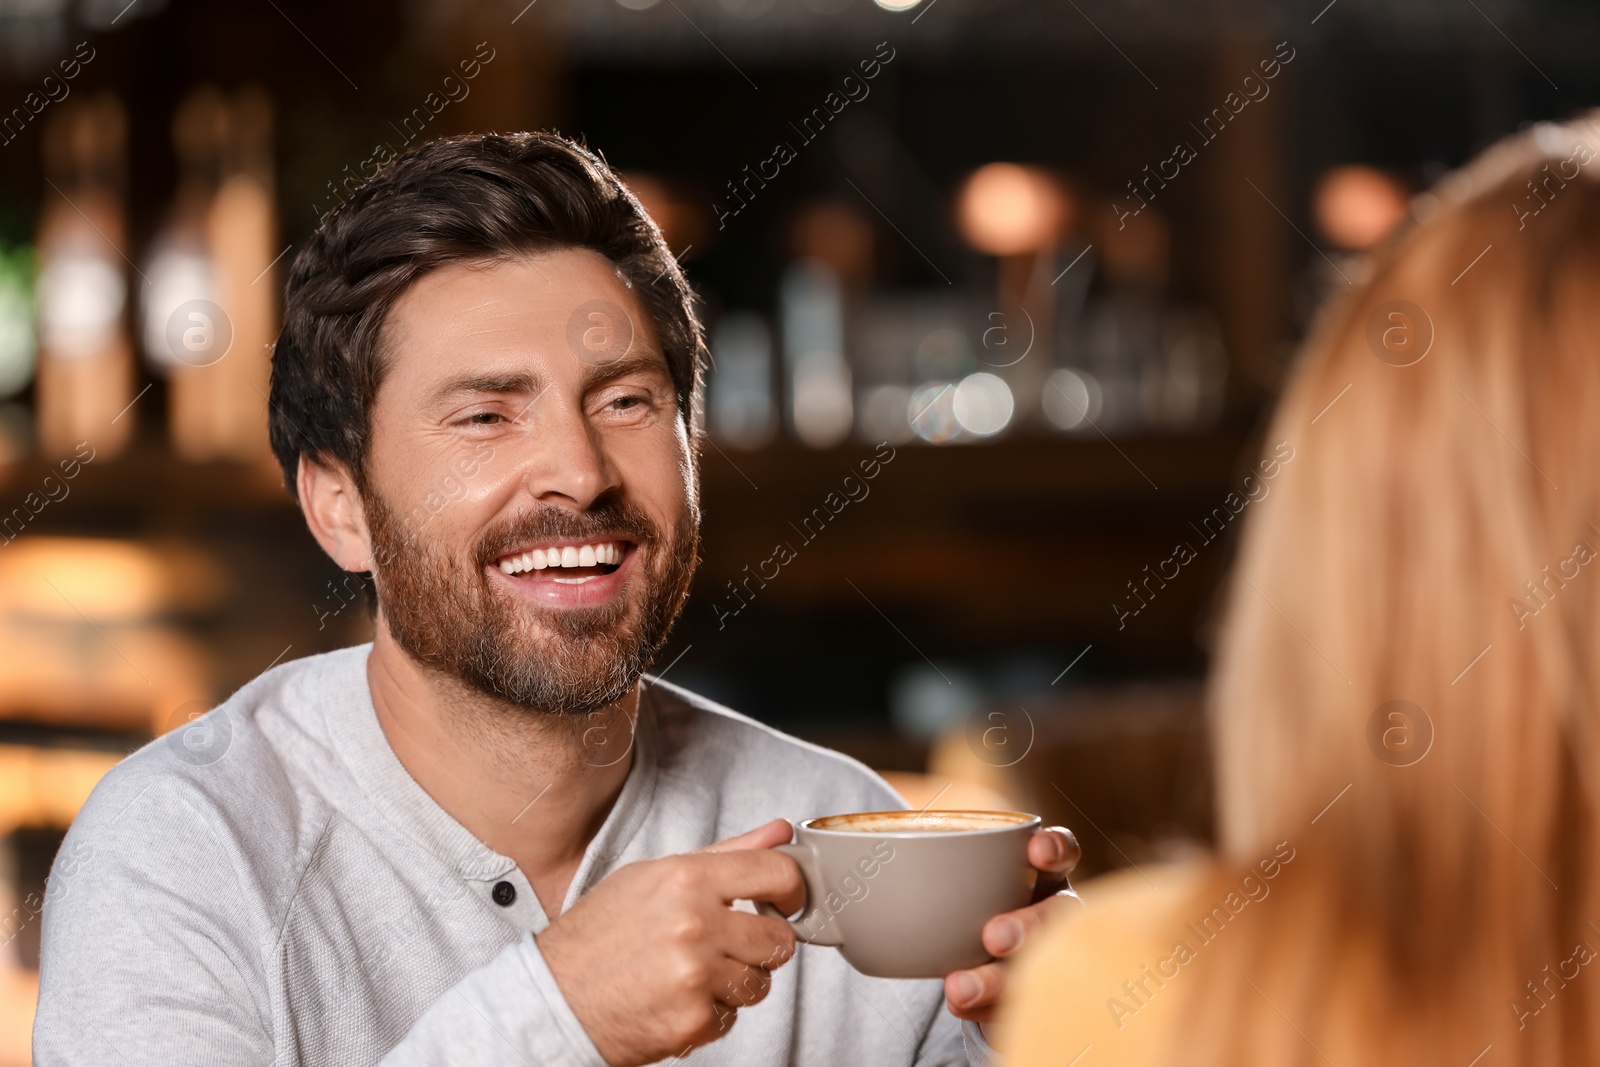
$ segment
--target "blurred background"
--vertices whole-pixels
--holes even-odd
[[[68,823],[107,766],[202,712],[271,664],[368,639],[362,580],[341,574],[314,546],[266,451],[265,395],[286,267],[321,217],[405,146],[446,133],[552,127],[583,139],[625,174],[701,294],[715,358],[704,406],[705,567],[658,672],[766,722],[850,753],[889,774],[915,804],[1029,807],[1078,830],[1090,873],[1203,845],[1210,806],[1199,698],[1216,591],[1248,505],[1271,492],[1259,427],[1319,303],[1361,280],[1364,254],[1404,220],[1418,191],[1500,135],[1597,101],[1600,10],[1573,0],[533,0],[0,0],[0,853],[0,1063],[27,1063],[45,871]]]

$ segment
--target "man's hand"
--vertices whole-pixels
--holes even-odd
[[[770,972],[794,955],[795,937],[787,922],[731,909],[734,899],[770,900],[788,915],[804,904],[803,882],[796,863],[770,847],[790,841],[790,824],[778,819],[757,829],[694,853],[628,864],[609,875],[538,936],[537,942],[565,998],[602,1057],[613,1067],[652,1063],[716,1039],[731,1026],[736,1009],[762,1001],[770,987]]]
[[[1072,832],[1064,827],[1052,827],[1038,830],[1028,842],[1029,862],[1041,872],[1033,905],[996,916],[983,927],[983,943],[989,952],[1002,961],[1016,953],[1027,939],[1066,898],[1081,906],[1081,902],[1066,880],[1079,861],[1082,850]],[[1004,990],[1005,966],[1003,962],[992,962],[972,969],[956,971],[946,976],[945,989],[949,1010],[959,1018],[982,1023],[992,1020]]]

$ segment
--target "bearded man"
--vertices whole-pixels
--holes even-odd
[[[330,214],[293,262],[269,399],[272,446],[314,538],[341,569],[371,574],[376,602],[372,643],[271,668],[213,711],[124,760],[101,781],[65,838],[46,899],[36,1064],[526,1064],[624,1067],[679,1056],[694,1064],[947,1065],[988,1060],[980,1028],[1001,994],[1003,962],[924,982],[869,979],[748,902],[765,901],[792,915],[806,902],[797,865],[771,846],[791,839],[788,817],[905,807],[883,780],[852,760],[788,737],[646,674],[682,607],[698,560],[696,397],[706,347],[686,280],[642,207],[598,157],[557,135],[525,134],[436,140],[402,157]],[[1061,899],[1054,894],[987,924],[986,945],[1003,960]],[[1078,854],[1070,833],[1050,829],[1030,840],[1030,860],[1057,891]]]

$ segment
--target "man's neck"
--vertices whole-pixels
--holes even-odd
[[[395,643],[380,618],[366,673],[378,720],[393,751],[407,771],[441,807],[492,849],[515,860],[551,918],[561,912],[568,888],[589,843],[599,830],[621,790],[632,763],[632,733],[640,692],[638,684],[619,703],[592,716],[574,718],[510,706],[417,663]]]

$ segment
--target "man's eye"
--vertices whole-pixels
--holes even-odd
[[[624,410],[638,406],[647,403],[647,398],[640,396],[624,396],[612,401],[612,407]]]
[[[495,412],[479,412],[458,420],[458,424],[477,425],[490,425],[503,420],[503,416]]]

